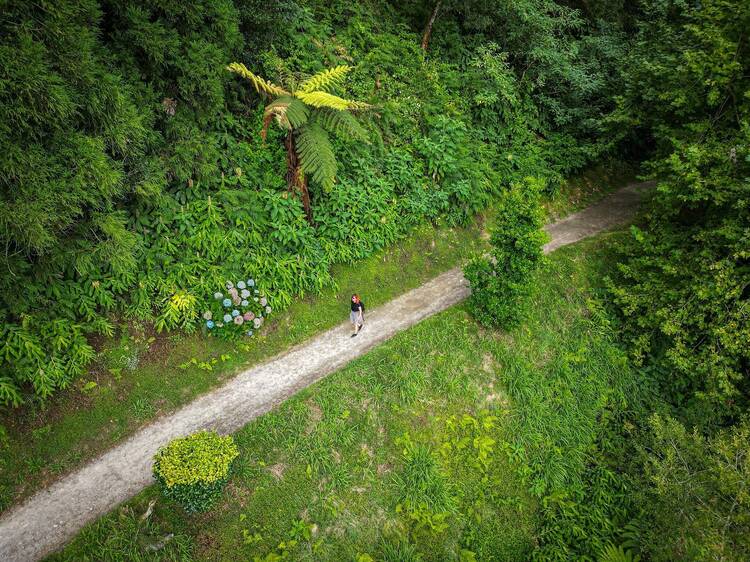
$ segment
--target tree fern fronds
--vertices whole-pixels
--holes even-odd
[[[327,69],[317,73],[302,83],[298,91],[304,93],[310,93],[317,90],[324,91],[329,91],[336,87],[340,84],[344,77],[352,68],[343,64],[330,69]]]
[[[371,107],[367,104],[345,99],[323,91],[305,92],[298,91],[294,95],[308,105],[318,108],[329,108],[341,111],[355,109],[365,109]]]
[[[340,111],[324,108],[319,111],[316,118],[317,122],[321,124],[327,131],[331,132],[344,139],[353,139],[369,143],[368,135],[366,130],[354,116],[349,111]]]
[[[307,106],[301,101],[290,96],[281,96],[266,106],[264,113],[264,131],[270,121],[269,116],[273,116],[282,128],[289,130],[298,128],[307,122],[309,114]]]
[[[296,145],[303,171],[309,175],[327,191],[331,190],[334,184],[337,168],[336,160],[329,136],[320,124],[313,122],[305,125],[299,130],[296,139]]]
[[[226,68],[231,72],[238,74],[252,83],[258,93],[265,94],[271,96],[288,96],[291,94],[279,86],[267,81],[248,70],[244,64],[240,63],[231,63]]]

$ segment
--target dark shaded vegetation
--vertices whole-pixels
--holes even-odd
[[[254,277],[276,310],[333,285],[332,265],[357,263],[428,223],[458,225],[525,184],[542,185],[553,199],[564,177],[613,157],[640,160],[659,185],[642,222],[616,244],[587,313],[617,336],[630,358],[611,357],[611,370],[630,370],[629,384],[610,395],[611,376],[598,379],[601,386],[567,385],[566,374],[578,361],[575,349],[556,366],[557,392],[576,393],[596,414],[587,434],[588,447],[574,453],[570,464],[550,462],[563,448],[523,458],[540,511],[533,552],[539,559],[747,559],[750,465],[747,449],[750,354],[750,62],[750,4],[739,0],[606,2],[570,0],[391,2],[208,0],[147,4],[130,0],[62,0],[51,4],[6,0],[0,23],[0,236],[5,250],[0,256],[0,402],[7,408],[52,397],[83,373],[94,356],[92,337],[113,335],[116,324],[136,319],[159,330],[205,331],[200,315],[225,280]],[[323,70],[346,64],[354,69],[335,93],[370,104],[359,140],[330,139],[330,153],[339,164],[335,175],[305,178],[314,225],[288,178],[283,129],[262,138],[264,100],[225,69],[232,60],[277,83],[297,85]],[[514,402],[533,405],[541,381],[532,377],[509,389]],[[518,429],[544,443],[554,420],[544,418]],[[555,425],[559,434],[584,419],[572,414]],[[407,557],[411,544],[399,542],[381,550]],[[417,444],[409,453],[426,467],[430,459]],[[558,398],[544,395],[537,402],[552,408]],[[429,517],[422,523],[440,529],[443,521]],[[445,501],[437,513],[452,513]]]

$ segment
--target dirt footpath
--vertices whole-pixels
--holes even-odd
[[[128,499],[152,483],[151,468],[152,459],[158,448],[175,438],[203,429],[214,429],[222,433],[233,432],[274,407],[298,391],[340,368],[377,345],[428,317],[448,308],[468,297],[469,289],[460,268],[456,268],[374,310],[368,312],[366,326],[357,338],[350,338],[349,324],[342,324],[267,362],[242,372],[224,386],[197,399],[171,415],[161,418],[80,469],[34,495],[24,503],[8,511],[0,520],[0,560],[7,562],[25,562],[39,559],[53,552],[75,536],[82,527]],[[544,247],[546,253],[594,234],[626,223],[632,219],[643,194],[652,184],[632,184],[612,194],[599,203],[546,228],[552,240]]]

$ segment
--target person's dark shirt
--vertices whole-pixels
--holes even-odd
[[[360,301],[356,303],[355,302],[351,302],[351,311],[356,312],[360,310],[360,308],[363,314],[365,310],[364,303]]]

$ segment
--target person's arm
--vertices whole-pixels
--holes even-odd
[[[363,316],[364,307],[360,302],[359,309],[359,317],[360,323],[362,323],[364,319]]]

